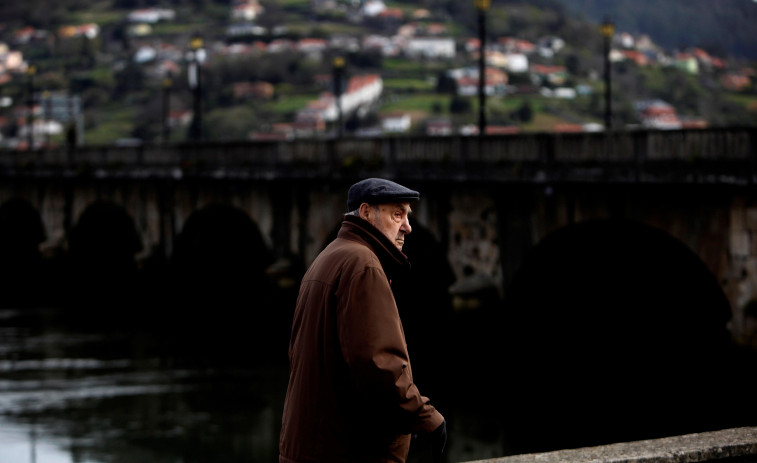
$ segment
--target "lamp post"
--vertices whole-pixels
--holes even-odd
[[[615,29],[614,25],[607,17],[600,26],[600,32],[603,38],[604,46],[604,69],[605,91],[605,114],[604,116],[605,130],[608,131],[612,130],[612,97],[611,74],[610,54],[611,44]]]
[[[202,95],[201,66],[205,59],[206,55],[203,46],[203,41],[202,37],[198,35],[194,35],[190,41],[190,50],[188,53],[188,80],[189,86],[193,93],[193,116],[190,131],[190,138],[195,141],[202,140]]]
[[[53,104],[51,92],[46,90],[42,93],[43,111],[43,124],[44,146],[45,148],[49,148],[50,144],[50,132],[47,126],[52,118],[52,104]]]
[[[343,118],[342,103],[341,99],[342,95],[345,61],[343,57],[339,56],[334,58],[332,63],[333,67],[333,83],[335,99],[335,103],[337,111],[337,137],[340,138],[343,136]]]
[[[28,112],[27,116],[28,134],[28,150],[34,150],[34,102],[35,104],[34,95],[34,76],[36,72],[36,66],[30,65],[26,68],[28,92],[27,107]]]
[[[479,119],[478,124],[479,132],[479,136],[484,136],[486,129],[486,96],[485,92],[486,78],[485,68],[486,30],[486,13],[490,7],[491,0],[473,0],[477,11],[478,23],[479,43],[480,47],[479,54],[479,77],[478,86],[479,108]]]
[[[165,77],[162,83],[162,138],[164,143],[168,142],[170,138],[170,94],[173,83],[171,76]]]

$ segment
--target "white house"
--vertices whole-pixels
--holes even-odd
[[[423,57],[435,59],[450,59],[455,57],[456,53],[456,46],[453,38],[445,37],[414,37],[408,38],[405,50],[405,54],[409,57]]]
[[[523,73],[528,72],[529,68],[529,62],[528,58],[525,54],[519,53],[507,53],[506,56],[506,60],[505,67],[509,72],[516,73]]]
[[[128,21],[136,23],[148,23],[153,24],[163,20],[170,21],[175,18],[175,11],[170,9],[156,8],[151,8],[147,9],[141,9],[130,12],[128,16]]]
[[[386,10],[386,6],[382,0],[368,0],[363,4],[362,11],[361,9],[363,15],[371,17],[376,16]]]
[[[377,50],[381,52],[382,56],[396,56],[399,52],[399,47],[395,40],[391,38],[379,35],[369,35],[364,37],[362,43],[362,47],[367,50]]]
[[[366,106],[378,101],[383,91],[383,82],[380,76],[376,74],[370,74],[366,75],[361,75],[350,78],[346,91],[342,96],[342,109],[344,113],[349,113],[357,110],[362,106]]]
[[[240,22],[238,23],[231,24],[227,27],[226,32],[227,36],[237,37],[244,36],[261,36],[266,33],[266,29],[251,22]]]
[[[448,119],[440,119],[438,120],[433,120],[427,121],[426,126],[426,134],[432,136],[447,136],[453,134],[453,129],[451,121]]]
[[[361,75],[350,78],[346,89],[340,99],[340,104],[343,116],[353,113],[369,106],[377,102],[382,94],[383,88],[383,82],[380,76],[376,74],[370,74],[366,75]],[[325,121],[333,121],[337,120],[339,113],[335,96],[330,93],[324,93],[320,99],[309,103],[307,108],[300,111],[300,113],[317,114]]]
[[[558,37],[550,36],[546,36],[548,37],[543,37],[537,41],[538,52],[542,57],[547,58],[551,58],[557,53],[565,47],[565,41]]]
[[[383,132],[394,133],[400,133],[407,132],[411,126],[411,116],[407,113],[393,113],[381,117],[381,125]]]
[[[307,54],[314,54],[316,55],[328,49],[329,43],[326,39],[310,38],[304,38],[299,40],[296,45],[299,52]]]
[[[231,17],[233,20],[252,21],[256,19],[258,15],[263,13],[264,9],[257,0],[248,0],[244,1],[237,1],[233,2],[231,10]]]
[[[155,48],[150,46],[145,46],[140,47],[135,53],[133,58],[135,62],[140,63],[146,63],[155,60],[157,56],[157,52]]]
[[[5,52],[0,52],[0,71],[19,71],[22,67],[24,63],[22,51],[9,50],[6,46]]]
[[[577,95],[577,91],[573,88],[565,87],[560,87],[552,89],[545,87],[540,90],[540,94],[546,97],[552,98],[565,99],[575,99]]]

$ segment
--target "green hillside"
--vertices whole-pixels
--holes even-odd
[[[168,100],[171,110],[187,115],[193,108],[193,95],[188,84],[186,54],[191,34],[201,33],[211,57],[202,69],[204,138],[211,140],[234,140],[247,138],[251,132],[294,121],[298,111],[328,89],[334,55],[345,54],[347,75],[379,74],[383,81],[382,99],[364,119],[348,118],[345,123],[349,131],[376,127],[382,115],[398,112],[412,113],[413,125],[410,133],[423,134],[426,120],[447,118],[457,127],[477,123],[478,99],[455,94],[455,86],[440,85],[447,70],[476,66],[474,54],[465,50],[466,40],[478,34],[474,2],[456,0],[386,1],[387,7],[402,11],[403,19],[355,18],[355,1],[337,0],[320,9],[316,0],[260,0],[266,11],[254,21],[269,32],[261,36],[235,38],[228,36],[231,0],[62,0],[52,3],[42,0],[30,0],[0,4],[0,41],[22,52],[25,60],[35,65],[34,88],[37,93],[60,92],[81,97],[85,143],[107,144],[119,139],[161,140],[165,136],[162,125],[164,64],[171,66],[172,83]],[[690,37],[722,36],[723,24],[731,24],[734,31],[741,31],[755,8],[750,0],[722,0],[672,1],[651,7],[646,0],[612,2],[552,0],[494,0],[486,16],[489,44],[510,36],[534,43],[547,35],[561,38],[566,46],[552,56],[529,55],[530,64],[564,67],[567,77],[564,82],[544,86],[527,73],[510,73],[508,89],[487,99],[488,122],[493,125],[517,126],[524,131],[550,130],[560,124],[601,123],[603,118],[602,43],[596,19],[609,13],[623,31],[626,23],[653,24],[643,18],[653,9],[660,27],[649,34],[660,46],[665,41],[682,42],[672,36],[675,22],[669,15],[677,15],[696,25],[693,16],[708,16]],[[757,96],[754,89],[754,64],[729,60],[726,52],[715,46],[707,48],[715,56],[725,58],[730,68],[703,69],[695,76],[673,65],[641,66],[629,60],[615,63],[613,105],[618,127],[638,124],[633,103],[643,99],[662,99],[674,106],[683,119],[706,119],[710,126],[757,124]],[[408,23],[440,25],[458,46],[454,59],[410,59],[361,48],[350,51],[328,49],[316,58],[292,50],[276,53],[260,51],[234,55],[221,51],[233,44],[243,46],[286,39],[294,43],[303,38],[351,37],[357,40],[370,36],[389,38]],[[175,10],[175,19],[154,24],[146,36],[134,36],[126,16],[135,9],[156,6]],[[14,112],[21,112],[29,92],[28,76],[18,73],[0,87],[3,95],[14,99]],[[274,88],[273,96],[262,99],[236,95],[239,83],[263,82]],[[99,27],[97,38],[59,37],[60,26],[96,23]],[[751,82],[737,90],[723,88],[722,76],[733,71],[748,76]],[[545,95],[557,85],[585,89],[576,99],[563,100]],[[135,59],[140,48],[161,48],[168,56],[142,62]],[[18,118],[0,128],[6,140],[18,135],[26,122]],[[24,43],[16,39],[17,31],[30,27],[47,33]],[[168,140],[183,141],[187,136],[186,118],[171,129]],[[422,19],[413,18],[421,7],[428,11]],[[64,134],[52,136],[52,143],[64,142]],[[700,14],[688,6],[700,5]]]

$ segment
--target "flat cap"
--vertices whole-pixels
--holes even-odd
[[[364,202],[370,204],[379,204],[389,202],[404,202],[417,201],[420,196],[419,192],[407,188],[394,182],[385,179],[375,178],[367,178],[351,186],[348,192],[348,211],[352,211],[358,208]]]

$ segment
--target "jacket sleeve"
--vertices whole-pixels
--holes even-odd
[[[428,398],[422,396],[413,381],[405,338],[394,297],[385,274],[380,268],[369,267],[354,276],[341,294],[337,320],[341,349],[355,387],[361,396],[372,403],[382,416],[395,417],[399,431],[403,433],[420,432],[431,432],[441,425],[444,418],[429,402]]]

